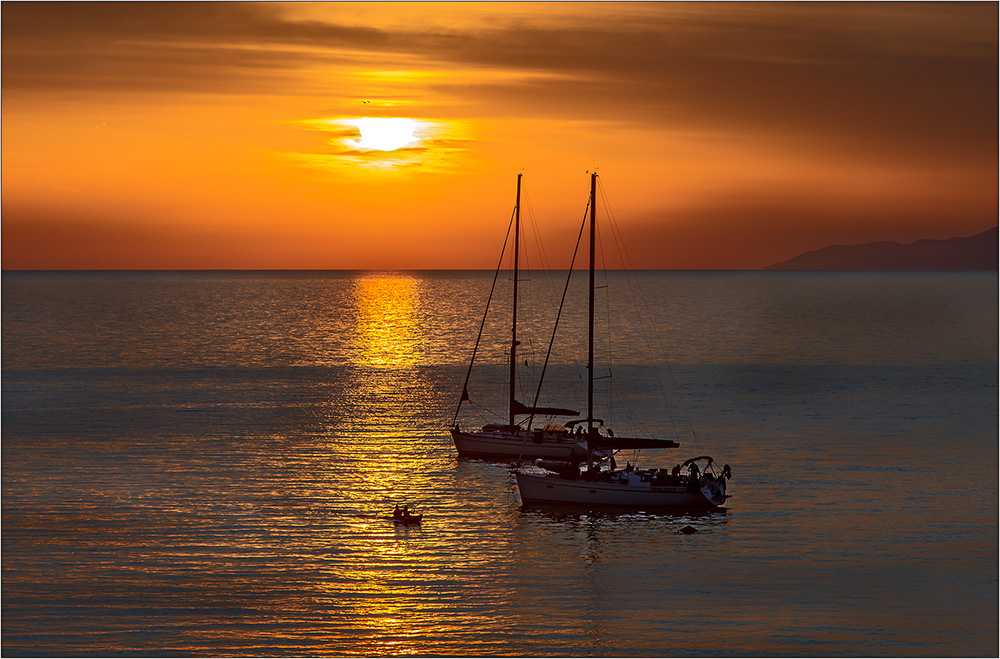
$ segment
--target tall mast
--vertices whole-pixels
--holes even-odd
[[[522,174],[519,173],[517,179],[517,192],[515,210],[515,229],[513,283],[513,302],[510,359],[509,406],[509,425],[514,426],[515,418],[516,355],[517,339],[517,313],[519,266],[519,237],[521,182]]]
[[[594,326],[595,304],[594,294],[595,282],[595,246],[596,186],[597,175],[595,171],[591,176],[590,207],[590,254],[589,277],[589,311],[588,334],[588,401],[587,416],[588,438],[588,470],[589,470],[592,457],[589,447],[590,437],[594,431],[593,424],[593,391],[594,369]]]

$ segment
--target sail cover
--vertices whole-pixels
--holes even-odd
[[[575,416],[580,415],[578,411],[560,408],[546,407],[529,407],[518,401],[514,400],[512,407],[512,413],[519,415],[532,415],[555,416]]]
[[[671,440],[648,438],[611,437],[594,434],[590,436],[588,443],[591,449],[648,449],[659,448],[657,449],[674,448],[680,446],[678,442]]]

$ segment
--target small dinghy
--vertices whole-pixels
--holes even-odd
[[[423,515],[421,514],[415,514],[411,512],[408,505],[404,505],[402,509],[396,504],[392,518],[394,524],[401,525],[417,525],[421,523]]]

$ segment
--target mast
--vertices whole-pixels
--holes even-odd
[[[517,337],[517,312],[519,265],[519,237],[521,182],[522,173],[517,175],[517,190],[515,210],[515,229],[513,283],[513,302],[510,359],[509,404],[509,426],[515,426],[515,397],[516,375],[516,348],[518,344]]]
[[[588,454],[588,472],[592,465],[592,452],[590,446],[591,436],[594,432],[593,423],[593,391],[594,369],[594,326],[595,304],[594,292],[595,286],[595,246],[596,188],[597,172],[591,174],[590,209],[590,234],[589,293],[588,346],[588,396],[587,419]]]

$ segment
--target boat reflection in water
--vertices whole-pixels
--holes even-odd
[[[656,523],[662,532],[671,532],[682,533],[685,527],[691,526],[698,532],[708,532],[720,530],[727,521],[729,511],[725,508],[707,508],[703,506],[684,507],[671,505],[662,507],[650,506],[632,507],[624,508],[620,506],[595,504],[582,508],[576,504],[552,503],[533,501],[524,501],[520,509],[522,518],[526,521],[545,521],[573,526],[592,523],[613,522],[626,524],[637,523]]]

